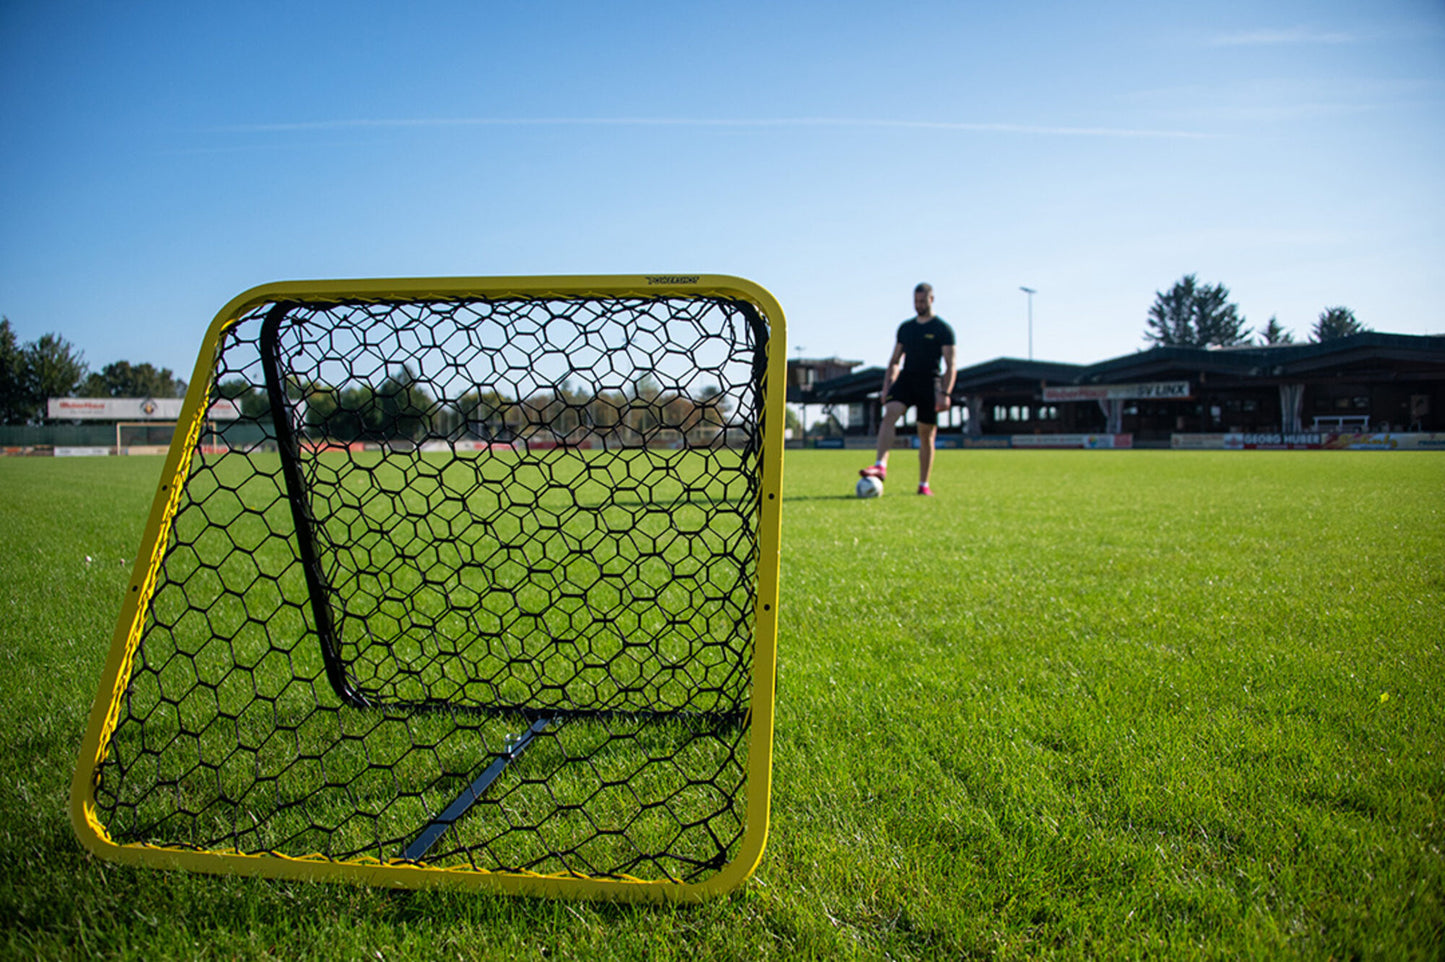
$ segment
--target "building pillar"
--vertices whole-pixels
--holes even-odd
[[[1281,428],[1284,433],[1298,433],[1302,431],[1302,407],[1305,385],[1301,383],[1281,384],[1279,388],[1281,413]]]
[[[1106,433],[1113,434],[1122,434],[1123,399],[1100,399],[1098,403],[1106,417]]]

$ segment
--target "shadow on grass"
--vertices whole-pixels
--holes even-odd
[[[303,959],[380,957],[425,958],[447,955],[463,958],[498,957],[504,949],[528,946],[547,955],[569,945],[593,957],[641,957],[655,940],[702,932],[704,942],[725,947],[727,923],[745,896],[741,890],[704,905],[574,901],[447,889],[409,891],[331,883],[210,875],[117,866],[92,857],[57,835],[48,870],[29,894],[11,890],[0,897],[0,911],[7,917],[8,945],[26,955],[60,957],[72,953],[138,959],[137,945],[145,945],[148,957],[184,957],[207,945],[203,954],[276,957]]]

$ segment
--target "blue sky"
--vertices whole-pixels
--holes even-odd
[[[0,308],[24,340],[59,331],[97,368],[114,360],[149,361],[189,377],[205,327],[230,297],[263,281],[328,277],[686,272],[737,273],[771,289],[789,316],[789,352],[883,363],[918,280],[935,283],[938,311],[959,330],[961,365],[1028,353],[1025,286],[1035,287],[1033,353],[1041,359],[1087,363],[1139,349],[1153,295],[1189,272],[1227,287],[1252,328],[1275,316],[1302,341],[1322,309],[1343,304],[1377,331],[1445,334],[1445,175],[1445,3],[1399,1],[1242,3],[607,3],[92,3],[8,1],[0,5],[0,198]]]

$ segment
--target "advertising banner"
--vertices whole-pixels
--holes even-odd
[[[184,402],[183,398],[48,398],[47,417],[54,419],[75,420],[140,421],[144,420],[173,421],[179,420]],[[222,399],[213,403],[207,417],[214,420],[233,420],[239,417],[240,412],[234,401]]]
[[[940,450],[945,449],[958,449],[973,446],[981,446],[976,444],[969,444],[969,439],[962,435],[952,435],[936,434],[935,439],[935,448]],[[916,450],[920,448],[920,439],[914,435],[907,438],[907,443],[910,448]],[[1006,443],[1000,446],[1007,446]]]
[[[1012,446],[1012,437],[1007,435],[993,436],[973,436],[954,434],[945,435],[940,433],[935,436],[935,448],[940,450],[947,449],[988,448],[1008,448]],[[917,450],[920,446],[920,439],[915,435],[907,437],[906,442],[911,449]]]
[[[1132,449],[1132,434],[1038,434],[1034,435],[1012,435],[1012,448],[1071,448],[1094,449]]]
[[[1334,450],[1369,450],[1382,451],[1405,450],[1445,450],[1445,434],[1427,433],[1348,433],[1329,436],[1324,447]]]
[[[1223,450],[1226,446],[1226,435],[1221,433],[1187,434],[1175,433],[1170,436],[1171,448],[1178,450]]]
[[[1322,449],[1329,435],[1314,432],[1284,433],[1260,432],[1262,433],[1229,433],[1224,436],[1224,447],[1230,450],[1315,450]]]
[[[1186,399],[1192,396],[1189,381],[1097,385],[1079,385],[1044,387],[1042,400],[1049,402],[1155,399]]]
[[[1171,448],[1178,450],[1351,450],[1357,451],[1430,450],[1445,450],[1445,433],[1380,433],[1260,432],[1256,433],[1198,434],[1171,434]]]

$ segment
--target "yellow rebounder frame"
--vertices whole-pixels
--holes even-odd
[[[77,838],[96,856],[132,866],[412,888],[451,886],[503,893],[629,900],[702,900],[734,889],[754,871],[763,853],[769,818],[780,545],[786,332],[783,311],[770,293],[748,280],[722,275],[643,275],[302,281],[262,285],[237,296],[218,313],[203,341],[180,419],[159,483],[86,731],[72,785],[70,815]],[[208,410],[217,397],[218,363],[228,331],[269,304],[300,304],[444,302],[470,298],[482,300],[576,299],[627,300],[714,298],[741,305],[762,322],[766,343],[759,349],[759,451],[755,502],[749,510],[756,526],[755,592],[752,601],[751,664],[746,665],[746,731],[739,749],[745,782],[740,834],[730,847],[730,857],[707,876],[691,880],[613,873],[593,877],[585,867],[546,871],[491,869],[464,860],[438,864],[385,851],[340,857],[321,851],[243,850],[224,846],[198,847],[192,840],[154,837],[116,841],[97,803],[97,793],[132,686],[149,624],[155,619],[152,605],[180,506],[199,451]]]

